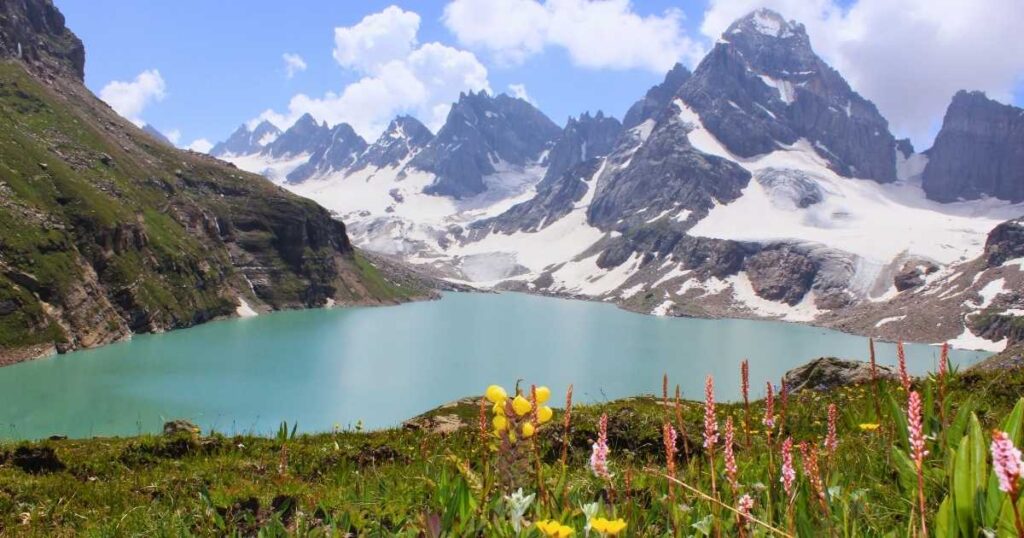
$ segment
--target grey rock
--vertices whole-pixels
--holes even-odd
[[[894,285],[899,292],[918,287],[925,283],[925,276],[933,273],[939,270],[938,266],[927,260],[909,260],[894,274]]]
[[[587,160],[604,156],[611,152],[622,130],[622,125],[614,118],[605,116],[599,111],[595,116],[585,113],[578,118],[570,118],[548,155],[548,168],[539,188],[545,183],[556,181],[568,170]]]
[[[538,159],[562,131],[542,113],[526,101],[503,94],[493,97],[482,91],[478,93],[463,93],[451,109],[444,125],[433,140],[410,163],[411,167],[434,173],[438,178],[423,191],[429,194],[452,197],[458,199],[472,196],[487,190],[483,178],[496,172],[493,164],[500,161],[513,166],[523,166]]]
[[[953,97],[933,146],[928,152],[929,158],[922,177],[922,185],[928,198],[941,202],[978,199],[986,195],[1014,202],[1024,201],[1024,109],[999,103],[987,98],[984,93],[960,91]]]
[[[841,387],[869,383],[872,379],[871,364],[860,361],[844,360],[832,357],[823,357],[814,360],[804,365],[786,372],[782,378],[791,394],[805,390],[826,391]],[[897,375],[890,367],[878,365],[876,369],[876,375],[878,379],[891,380],[897,380]]]
[[[388,127],[380,136],[356,161],[350,169],[354,171],[370,167],[380,168],[397,166],[411,156],[416,154],[424,148],[434,137],[430,130],[418,120],[410,116],[400,116],[391,121]]]
[[[172,436],[182,434],[186,434],[192,436],[198,436],[201,430],[198,426],[188,420],[180,419],[177,419],[166,422],[163,426],[163,435]]]
[[[984,257],[988,267],[995,267],[1001,265],[1008,260],[1024,257],[1024,217],[998,224],[987,236],[984,252]]]
[[[693,74],[681,64],[676,63],[674,67],[667,73],[662,83],[651,88],[646,92],[645,96],[630,107],[625,115],[622,123],[623,129],[631,129],[650,119],[657,120],[666,109],[680,88]]]
[[[298,167],[287,175],[287,181],[293,184],[300,183],[312,177],[324,175],[333,172],[342,170],[352,165],[356,160],[367,148],[367,144],[363,138],[359,136],[348,123],[340,123],[330,130],[328,135],[325,139],[314,138],[315,145],[308,148],[311,153],[309,160]]]
[[[764,249],[747,259],[744,267],[754,290],[758,296],[768,300],[786,303],[792,306],[800,303],[813,284],[818,267],[811,258],[788,245],[775,245]]]
[[[814,53],[804,26],[785,19],[776,12],[760,9],[732,24],[682,87],[678,95],[700,115],[705,127],[734,154],[745,158],[766,153],[805,138],[836,173],[884,182],[895,181],[895,140],[874,104],[854,92],[843,78]]]
[[[52,74],[68,73],[80,82],[84,81],[85,49],[80,39],[65,26],[65,18],[50,0],[4,0],[0,5],[0,57],[17,59],[34,69]]]
[[[768,168],[758,173],[755,178],[765,189],[768,193],[773,205],[782,209],[806,208],[823,200],[824,196],[822,190],[809,174],[797,170]]]
[[[269,143],[281,135],[281,131],[275,126],[269,122],[264,120],[251,131],[245,123],[237,128],[227,140],[218,143],[211,148],[210,154],[217,157],[245,155],[259,153]]]
[[[269,144],[264,147],[260,154],[274,158],[281,158],[297,156],[303,153],[310,153],[328,145],[333,132],[326,123],[318,124],[312,116],[307,113],[301,117],[288,129]]]
[[[910,156],[916,152],[913,145],[909,138],[904,138],[896,140],[896,150],[906,158]]]

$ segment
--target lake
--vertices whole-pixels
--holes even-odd
[[[685,398],[702,399],[704,375],[714,374],[719,400],[739,398],[739,362],[749,357],[753,393],[761,395],[766,378],[777,382],[785,371],[824,355],[867,360],[867,339],[830,330],[780,322],[652,317],[628,312],[607,304],[516,294],[447,293],[440,300],[390,307],[301,310],[217,322],[165,334],[137,336],[131,341],[0,368],[0,439],[32,439],[59,433],[73,437],[125,435],[159,431],[165,419],[186,418],[217,432],[270,434],[285,420],[306,432],[352,427],[360,421],[367,428],[384,428],[456,398],[481,393],[489,383],[499,383],[510,389],[518,379],[552,387],[552,403],[559,406],[569,382],[575,384],[575,401],[592,402],[645,393],[660,393],[663,372],[682,387]],[[909,344],[907,352],[910,371],[920,375],[937,365],[938,347]],[[989,353],[955,350],[950,354],[955,364],[967,366],[986,358]],[[879,363],[895,365],[895,345],[878,344]]]

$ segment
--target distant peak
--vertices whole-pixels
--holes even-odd
[[[805,36],[806,32],[803,25],[794,21],[788,21],[779,13],[767,8],[760,8],[735,21],[727,30],[725,34],[754,33],[776,38],[786,38],[796,36]]]

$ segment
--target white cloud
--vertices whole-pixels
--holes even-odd
[[[702,34],[716,39],[733,20],[758,7],[768,7],[805,24],[816,51],[846,77],[855,90],[874,102],[899,136],[911,136],[919,150],[927,148],[953,94],[959,89],[984,90],[990,97],[1010,103],[1014,87],[1024,75],[1024,40],[1020,37],[1019,22],[1024,19],[1024,2],[1016,0],[858,0],[844,8],[833,0],[711,0],[701,27]]]
[[[343,67],[365,72],[371,72],[383,65],[405,58],[415,47],[421,18],[417,13],[403,10],[393,4],[380,12],[366,16],[358,23],[349,27],[339,27],[335,29],[335,47],[333,55],[337,62]]]
[[[319,98],[300,93],[291,99],[286,113],[268,110],[249,122],[251,127],[266,119],[284,130],[305,112],[332,125],[343,122],[350,123],[359,134],[373,140],[396,114],[411,113],[435,130],[442,125],[451,104],[462,91],[490,90],[487,69],[472,53],[435,42],[418,45],[417,36],[420,19],[417,14],[391,6],[383,11],[366,17],[354,26],[336,29],[334,56],[341,67],[359,72],[363,77],[346,86],[339,92],[329,92]]]
[[[201,153],[208,153],[212,149],[213,145],[209,140],[202,138],[195,140],[185,148],[187,149]]]
[[[177,146],[179,141],[181,137],[181,133],[179,129],[175,129],[162,133],[173,145]]]
[[[526,88],[524,84],[520,83],[514,83],[508,85],[509,92],[511,96],[521,99],[528,102],[536,107],[537,104],[528,93]]]
[[[678,60],[693,66],[705,52],[700,43],[686,35],[682,26],[684,15],[679,9],[669,9],[658,15],[640,16],[628,0],[454,0],[445,7],[443,21],[463,46],[488,50],[501,62],[517,63],[549,46],[560,47],[566,51],[575,65],[595,69],[644,69],[663,74]]]
[[[285,63],[286,77],[290,79],[293,78],[296,73],[304,71],[307,69],[307,65],[303,58],[299,54],[291,53],[284,53],[282,57]]]
[[[154,69],[141,72],[134,80],[129,82],[119,81],[111,81],[100,90],[100,98],[113,108],[119,115],[141,127],[146,123],[141,119],[141,114],[148,105],[162,100],[166,94],[166,84],[158,70]]]

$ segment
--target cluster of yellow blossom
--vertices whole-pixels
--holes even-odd
[[[535,525],[544,535],[549,537],[566,538],[570,536],[575,532],[571,527],[564,525],[557,521],[553,520],[542,520],[536,522]]]
[[[880,425],[877,423],[861,423],[858,428],[863,431],[873,431],[879,428]]]
[[[534,436],[537,427],[550,421],[553,416],[553,411],[549,406],[543,405],[550,399],[550,389],[544,386],[536,387],[535,392],[537,408],[536,413],[536,421],[526,416],[534,412],[534,403],[520,393],[510,400],[505,389],[497,385],[491,385],[486,389],[485,398],[494,404],[492,410],[493,415],[492,424],[496,435],[500,437],[506,432],[510,442],[515,443],[518,435],[525,439]],[[510,424],[510,417],[516,423]]]
[[[622,532],[627,526],[625,520],[621,519],[609,520],[599,516],[591,521],[591,528],[600,533],[609,536],[615,536]]]

